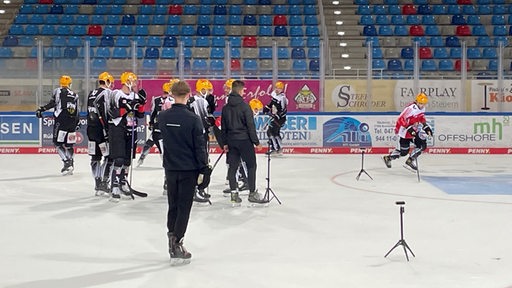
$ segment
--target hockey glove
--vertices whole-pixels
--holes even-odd
[[[431,129],[428,125],[425,125],[423,129],[428,136],[433,136],[433,131]]]
[[[198,190],[202,190],[208,187],[210,182],[210,177],[212,172],[212,168],[209,164],[208,166],[206,166],[200,170],[199,175],[197,181],[197,186]]]
[[[135,99],[137,99],[140,104],[144,105],[146,103],[147,95],[145,90],[144,89],[140,89],[135,97]]]
[[[415,136],[416,136],[417,132],[415,131],[414,126],[413,128],[412,126],[408,128],[407,131],[410,135]]]
[[[40,108],[36,110],[35,114],[37,118],[42,118],[42,114],[44,111],[44,110],[41,106]]]

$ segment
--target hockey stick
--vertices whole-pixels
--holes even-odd
[[[226,150],[222,150],[221,154],[220,154],[214,163],[214,165],[212,167],[212,173],[213,171],[217,165],[223,155],[224,155],[225,151]]]
[[[418,182],[420,182],[420,176],[418,162],[418,157],[415,158],[416,166],[417,169],[416,170]]]

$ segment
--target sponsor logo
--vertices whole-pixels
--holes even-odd
[[[348,84],[342,84],[334,89],[331,96],[332,101],[337,109],[364,108],[368,106],[368,95],[365,93],[357,93],[352,85]],[[385,101],[371,101],[372,108],[386,107],[384,106],[386,105]]]
[[[0,154],[16,154],[20,153],[20,148],[0,148]]]
[[[311,91],[308,85],[304,85],[295,96],[294,99],[297,105],[297,109],[313,109],[315,108],[315,104],[317,100],[317,96]]]
[[[470,154],[490,154],[490,149],[486,148],[469,148],[467,153]]]
[[[372,142],[368,123],[362,123],[356,119],[349,117],[337,117],[326,122],[323,126],[324,135],[323,138],[323,146],[328,147],[339,146],[368,147],[372,146]]]
[[[333,149],[331,148],[311,148],[310,151],[310,153],[317,154],[331,154],[333,153]]]
[[[431,148],[427,151],[430,153],[435,154],[450,154],[451,150],[450,148]]]

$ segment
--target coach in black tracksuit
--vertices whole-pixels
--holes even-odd
[[[169,109],[161,112],[158,117],[158,121],[163,141],[163,165],[167,179],[168,207],[167,223],[169,242],[169,250],[171,258],[190,258],[191,254],[183,248],[183,240],[187,227],[195,190],[198,184],[198,176],[207,168],[207,154],[204,136],[204,129],[200,118],[186,107],[187,100],[190,95],[190,88],[186,82],[180,81],[172,85],[171,92],[175,99],[173,106]]]
[[[223,107],[221,121],[222,143],[224,143],[224,150],[228,152],[228,178],[231,191],[231,201],[238,203],[242,201],[238,198],[237,183],[235,179],[235,175],[241,159],[246,163],[249,189],[250,191],[248,200],[251,202],[259,202],[260,198],[256,190],[256,165],[255,146],[261,148],[256,132],[253,112],[248,104],[242,99],[244,85],[243,81],[236,80],[232,84],[232,91],[229,95],[227,104]]]

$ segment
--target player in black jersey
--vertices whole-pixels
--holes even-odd
[[[72,174],[74,167],[74,150],[73,146],[76,142],[76,133],[79,123],[79,96],[69,88],[71,87],[72,79],[69,75],[62,75],[59,80],[60,87],[54,89],[51,99],[47,104],[40,107],[36,111],[36,117],[41,118],[43,112],[53,108],[54,112],[55,122],[53,132],[53,141],[56,147],[58,154],[64,163],[64,165],[61,171],[62,175]]]
[[[98,87],[89,93],[87,103],[87,125],[88,147],[88,153],[91,157],[91,166],[92,172],[95,182],[95,193],[97,197],[109,191],[107,182],[109,178],[112,162],[108,157],[109,153],[108,136],[108,118],[106,104],[114,82],[114,78],[109,72],[104,72],[98,75]],[[102,163],[102,157],[104,158]]]

